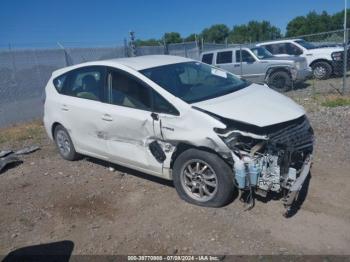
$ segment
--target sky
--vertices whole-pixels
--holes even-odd
[[[0,0],[0,45],[36,45],[60,42],[97,43],[114,43],[118,45],[122,44],[124,39],[128,37],[128,31],[135,31],[136,38],[146,39],[153,38],[161,38],[165,32],[178,32],[184,37],[192,33],[199,33],[205,28],[218,23],[226,24],[231,28],[235,25],[246,23],[251,20],[268,20],[284,32],[288,21],[297,16],[306,14],[310,11],[320,12],[324,10],[331,14],[344,9],[344,0],[215,0],[97,0],[61,0],[57,1],[47,0]]]

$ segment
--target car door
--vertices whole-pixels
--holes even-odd
[[[256,83],[260,83],[264,82],[265,74],[265,69],[266,65],[255,57],[249,50],[245,49],[239,49],[241,50],[236,50],[235,54],[236,62],[237,64],[241,64],[242,68],[241,70],[242,74],[242,77],[248,80]]]
[[[216,54],[216,60],[215,62],[216,66],[232,73],[236,73],[235,71],[235,67],[233,64],[233,51],[231,50],[227,50],[225,51],[218,51]]]
[[[152,89],[147,85],[133,75],[121,70],[109,68],[108,72],[109,86],[109,100],[105,107],[105,112],[109,115],[108,124],[104,131],[110,159],[114,162],[152,174],[162,176],[162,163],[155,158],[150,149],[150,144],[157,140],[161,140],[159,117],[156,113],[152,111]]]
[[[107,87],[106,76],[106,68],[102,66],[89,66],[74,70],[68,73],[65,80],[64,86],[61,91],[61,96],[57,105],[61,115],[62,123],[69,132],[76,148],[79,152],[96,157],[107,159],[107,146],[104,139],[101,135],[105,124],[101,117],[103,112],[102,107],[104,99],[105,101]]]

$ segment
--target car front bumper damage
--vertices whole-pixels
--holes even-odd
[[[228,135],[231,139],[225,139],[231,149],[233,163],[234,179],[237,187],[241,193],[241,200],[245,202],[249,209],[254,206],[254,196],[258,195],[265,198],[273,194],[281,196],[284,205],[286,209],[285,214],[287,214],[298,198],[298,194],[307,178],[309,174],[312,161],[313,147],[314,140],[313,131],[307,119],[304,117],[297,120],[288,122],[280,126],[269,128],[269,133],[263,136],[255,135],[249,133],[239,132],[246,137],[239,136],[235,133],[235,138],[232,138],[233,134]]]

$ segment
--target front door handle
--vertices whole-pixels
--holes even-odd
[[[69,109],[67,105],[66,104],[62,104],[61,106],[61,110],[64,111],[69,111]]]
[[[112,116],[108,114],[104,114],[102,117],[102,120],[106,121],[110,121],[108,122],[112,121],[113,121],[113,120]]]

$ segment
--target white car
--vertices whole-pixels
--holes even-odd
[[[49,137],[54,140],[62,157],[68,160],[76,160],[81,154],[109,161],[149,174],[172,180],[180,197],[189,202],[204,206],[218,207],[227,204],[232,197],[235,188],[251,193],[247,199],[252,204],[253,192],[263,195],[270,191],[285,193],[285,205],[290,207],[309,173],[313,145],[313,133],[302,107],[296,104],[290,99],[263,85],[252,84],[228,72],[194,60],[174,56],[156,55],[91,62],[61,69],[54,72],[46,87],[44,122]]]
[[[257,44],[257,45],[265,48],[269,51],[275,56],[282,55],[293,55],[298,56],[305,57],[309,65],[313,70],[314,77],[317,79],[325,79],[329,78],[333,74],[338,75],[342,75],[343,71],[343,58],[344,48],[339,46],[322,47],[318,47],[302,39],[289,39],[285,40],[282,40],[266,42]]]

